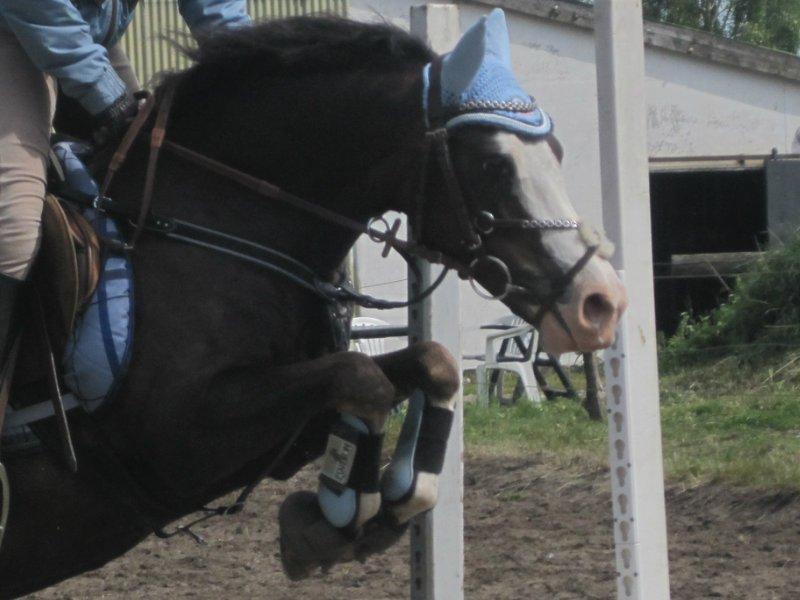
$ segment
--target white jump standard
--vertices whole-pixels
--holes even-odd
[[[630,306],[620,321],[616,342],[605,356],[608,397],[610,460],[617,572],[617,599],[622,600],[668,600],[670,596],[666,532],[654,307],[645,101],[643,24],[641,2],[637,0],[598,0],[595,4],[595,24],[601,169],[604,224],[610,238],[617,242],[617,252],[611,261],[632,293]]]

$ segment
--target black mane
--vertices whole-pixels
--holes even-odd
[[[422,42],[401,29],[388,23],[363,23],[336,17],[297,17],[288,19],[263,22],[252,26],[221,32],[200,40],[198,49],[184,50],[195,62],[194,70],[222,70],[227,71],[257,67],[259,71],[276,75],[296,75],[310,73],[346,71],[360,69],[393,69],[406,67],[410,64],[426,64],[435,54]]]

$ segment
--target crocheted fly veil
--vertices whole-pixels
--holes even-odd
[[[496,8],[466,32],[454,50],[442,58],[425,66],[423,72],[423,107],[428,126],[442,126],[449,130],[466,125],[487,125],[527,137],[540,137],[552,132],[552,122],[549,116],[537,106],[533,97],[525,93],[512,71],[509,35],[504,12]]]

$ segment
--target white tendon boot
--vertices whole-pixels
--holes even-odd
[[[422,391],[417,391],[410,397],[407,415],[402,428],[391,464],[386,470],[381,481],[381,492],[385,510],[396,525],[403,525],[413,517],[435,506],[438,496],[438,479],[442,470],[453,417],[455,397],[448,400],[429,400]]]

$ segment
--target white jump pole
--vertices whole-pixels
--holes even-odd
[[[412,520],[410,534],[411,556],[411,600],[464,600],[463,481],[463,417],[462,392],[459,388],[454,418],[443,469],[439,479],[439,495],[437,504],[433,510]],[[459,279],[451,273],[431,297],[409,310],[410,342],[435,340],[447,347],[457,362],[461,373],[460,310]],[[451,50],[459,38],[459,23],[458,10],[455,5],[431,4],[411,8],[411,33],[428,43],[435,51],[441,53]],[[426,288],[433,279],[431,265],[419,263],[424,280],[415,286],[411,273],[409,295],[419,293],[419,285]]]
[[[604,225],[611,239],[617,243],[617,252],[612,262],[626,283],[630,298],[630,306],[621,321],[614,346],[606,352],[605,360],[608,395],[610,458],[617,573],[617,598],[628,600],[668,600],[670,596],[667,547],[654,308],[645,94],[642,6],[640,0],[595,0],[595,26],[601,168]]]

